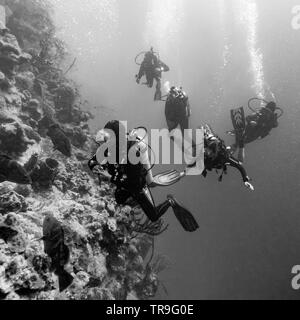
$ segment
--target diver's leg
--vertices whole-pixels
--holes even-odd
[[[179,123],[180,128],[182,135],[182,152],[184,153],[185,151],[184,146],[185,148],[185,143],[188,143],[184,141],[187,137],[186,138],[184,130],[187,129],[188,129],[188,119],[186,118],[183,119],[181,119]]]
[[[188,129],[189,125],[189,120],[186,116],[183,120],[182,118],[180,122],[180,127],[182,134],[183,138],[184,136],[184,130],[187,129]]]
[[[184,139],[188,138],[189,143],[191,139],[191,146],[192,154],[195,154],[195,149],[196,145],[194,141],[192,136],[185,136],[185,131],[183,130],[188,130],[189,128],[189,117],[184,117],[186,118],[181,119],[180,124],[180,128],[182,133],[183,139],[184,142]]]
[[[177,121],[175,121],[167,120],[167,124],[169,132],[169,137],[171,141],[175,142],[178,147],[179,145],[179,149],[180,148],[178,140],[180,141],[180,144],[182,144],[182,138],[180,134],[180,136],[176,135],[177,131],[178,130],[176,130],[179,124]]]
[[[159,91],[161,90],[161,78],[160,77],[156,77],[155,79],[157,83],[156,86],[156,90]]]
[[[149,219],[153,222],[157,221],[169,208],[171,204],[169,200],[164,201],[163,203],[156,207],[151,193],[149,189],[150,188],[144,188],[143,190],[134,193],[133,196],[139,204]]]
[[[172,207],[175,215],[178,220],[183,227],[187,231],[192,232],[198,229],[199,227],[196,221],[191,213],[185,208],[180,204],[178,202],[173,196],[169,195],[163,203],[156,207],[150,191],[147,187],[133,195],[138,202],[145,213],[149,219],[153,222],[155,222],[161,218],[167,211],[171,207]]]
[[[239,147],[240,149],[241,141],[242,137],[241,139],[242,134],[237,131],[233,131],[234,133],[235,139],[235,143],[230,146],[230,152],[232,155],[236,152]]]
[[[157,214],[157,219],[161,218],[166,212],[170,207],[171,205],[171,203],[168,199],[166,200],[156,207],[157,212],[158,216]]]
[[[243,163],[245,158],[245,148],[243,147],[244,148],[239,148],[238,153],[238,160]]]
[[[245,146],[244,139],[245,138],[241,137],[238,144],[238,149],[239,147],[238,154],[238,160],[243,163],[244,162],[245,154]]]
[[[183,152],[188,153],[186,154],[190,157],[196,157],[197,152],[196,148],[196,144],[192,136],[188,135],[185,135],[185,131],[183,130],[188,130],[189,128],[189,117],[185,117],[185,118],[181,120],[180,125],[181,131],[183,136]],[[184,142],[188,146],[187,150],[184,149],[185,147]]]
[[[146,74],[146,78],[148,87],[151,88],[153,87],[154,78],[151,72],[148,71]]]
[[[166,120],[169,132],[170,132],[177,128],[178,124],[178,122],[172,121],[170,120]]]
[[[161,90],[161,79],[158,77],[155,78],[156,82],[156,90],[154,100],[161,100],[161,95],[162,97]]]
[[[119,186],[115,191],[115,199],[118,205],[124,205],[126,202],[132,195],[129,191],[123,188],[119,188]]]

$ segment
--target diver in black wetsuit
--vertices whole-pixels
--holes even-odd
[[[274,128],[278,127],[278,115],[275,113],[276,109],[276,102],[269,102],[265,107],[261,108],[258,112],[253,114],[246,117],[246,128],[244,136],[244,143],[246,144],[251,142],[257,139],[262,139],[269,135],[270,131]]]
[[[151,47],[150,51],[146,52],[138,74],[137,76],[136,74],[136,81],[139,85],[140,79],[144,76],[146,76],[146,85],[150,88],[152,88],[154,80],[155,78],[156,82],[156,90],[154,98],[154,100],[161,100],[161,82],[162,72],[167,72],[170,70],[168,66],[159,59],[156,55],[153,50]]]
[[[246,117],[246,121],[245,128],[242,135],[236,134],[235,130],[227,132],[236,137],[236,141],[231,147],[231,153],[234,154],[238,148],[238,157],[240,161],[244,161],[244,149],[245,145],[259,139],[262,139],[269,135],[272,129],[278,127],[278,116],[276,112],[277,107],[275,102],[270,102],[264,107],[263,107],[258,111]]]
[[[106,160],[101,159],[100,153],[101,147],[97,150],[97,152],[89,162],[89,167],[92,171],[98,164],[108,172],[111,177],[111,182],[116,185],[115,196],[117,203],[121,205],[131,198],[137,201],[149,219],[154,222],[163,216],[171,206],[177,218],[185,230],[191,232],[195,231],[199,226],[190,212],[178,203],[173,196],[169,195],[165,201],[156,207],[149,187],[156,186],[152,174],[151,167],[148,156],[148,146],[143,140],[131,133],[126,140],[127,142],[127,148],[122,148],[122,154],[119,153],[119,143],[120,139],[119,134],[120,131],[126,135],[125,129],[121,123],[117,120],[108,122],[104,128],[104,132],[105,138],[103,142],[113,139],[112,135],[115,136],[115,145],[117,150],[116,155],[117,163],[110,163]],[[131,151],[138,155],[140,162],[136,164],[132,164],[129,160],[129,155]],[[106,150],[106,156],[108,156],[108,150]],[[123,163],[125,159],[127,163]]]
[[[223,171],[218,181],[222,181],[223,173],[227,174],[227,167],[228,165],[237,169],[240,173],[245,186],[253,191],[254,187],[249,183],[250,179],[247,174],[245,169],[241,163],[230,154],[230,149],[226,147],[224,141],[220,139],[217,135],[215,135],[209,126],[205,125],[202,129],[204,130],[204,164],[205,168],[202,174],[205,178],[207,174],[207,171],[211,171],[214,169]],[[190,168],[194,166],[194,164],[187,166]]]
[[[184,135],[184,130],[189,128],[189,118],[191,115],[191,111],[188,97],[186,93],[181,88],[171,87],[170,91],[167,98],[165,106],[165,114],[168,127],[170,132],[179,126],[182,132],[182,135]]]

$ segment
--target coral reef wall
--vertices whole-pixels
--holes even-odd
[[[162,225],[151,226],[143,220],[143,214],[139,208],[117,206],[113,197],[113,186],[104,181],[100,184],[97,178],[90,173],[87,167],[87,161],[95,147],[87,121],[93,116],[82,109],[83,103],[75,83],[68,78],[68,70],[61,70],[62,62],[73,61],[64,43],[55,36],[55,28],[51,18],[52,10],[47,1],[29,0],[0,0],[1,8],[5,10],[5,21],[0,22],[0,154],[6,156],[22,165],[30,175],[31,185],[22,185],[0,180],[0,299],[137,299],[147,299],[155,296],[159,287],[157,272],[164,268],[163,260],[159,257],[150,262],[153,251],[153,235]],[[50,212],[61,223],[65,232],[65,241],[70,250],[70,260],[65,268],[74,278],[72,283],[64,292],[59,292],[56,275],[50,270],[51,260],[44,252],[42,228],[44,217]]]

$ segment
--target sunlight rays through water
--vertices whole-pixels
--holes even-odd
[[[224,0],[218,0],[217,5],[219,22],[220,38],[222,41],[222,48],[221,63],[219,68],[214,77],[214,80],[216,84],[212,91],[212,100],[211,107],[217,108],[219,112],[222,107],[221,103],[224,97],[224,88],[223,84],[225,79],[226,67],[230,64],[232,57],[232,45],[228,28],[228,18],[229,13],[227,8],[228,2]]]
[[[104,50],[110,48],[112,41],[119,33],[119,22],[118,0],[89,0],[88,5],[84,4],[82,0],[64,1],[66,0],[51,0],[57,9],[56,12],[56,19],[59,23],[59,37],[61,34],[72,48],[74,47],[78,56],[89,56],[92,62],[96,62],[97,60]],[[95,24],[97,27],[97,32],[95,32]]]
[[[184,0],[150,0],[148,10],[146,17],[146,22],[144,36],[144,45],[147,50],[152,46],[160,52],[162,59],[171,53],[174,60],[178,64],[180,58],[181,36],[182,24],[184,17]],[[181,80],[181,73],[179,68],[176,75],[176,80],[179,84]]]
[[[257,97],[264,98],[266,97],[266,87],[268,87],[265,81],[264,67],[263,62],[263,54],[258,46],[258,38],[257,27],[259,15],[256,1],[252,0],[238,0],[239,16],[240,22],[245,25],[246,31],[246,38],[248,51],[250,58],[251,67],[251,71],[253,75],[253,80],[252,87]]]

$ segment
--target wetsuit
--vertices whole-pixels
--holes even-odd
[[[250,179],[247,174],[245,169],[240,161],[231,156],[229,156],[227,160],[227,165],[231,165],[230,166],[235,168],[238,169],[242,177],[244,183],[245,182],[249,182],[250,180]]]
[[[260,112],[259,113],[255,113],[246,117],[246,126],[244,136],[244,144],[246,144],[265,137],[269,134],[272,129],[278,127],[278,123],[277,114],[271,111],[270,111],[266,108],[262,108]]]
[[[170,70],[168,66],[160,60],[157,57],[153,52],[150,51],[145,54],[145,57],[140,67],[139,74],[138,72],[137,79],[138,84],[140,80],[144,75],[146,76],[147,84],[149,88],[152,88],[154,80],[155,78],[156,82],[156,87],[155,100],[160,100],[161,98],[161,83],[162,71],[167,72]]]
[[[205,169],[203,173],[204,178],[207,174],[207,171],[210,171],[214,169],[222,169],[226,174],[227,169],[227,165],[236,168],[240,173],[244,182],[249,182],[250,178],[247,175],[246,171],[241,162],[231,156],[224,143],[220,138],[210,133],[209,134],[205,133],[204,140],[204,145],[205,149],[204,158]]]
[[[164,63],[157,58],[157,56],[150,51],[146,53],[145,57],[140,67],[140,69],[137,78],[138,82],[145,74],[146,78],[148,87],[152,87],[154,79],[157,81],[160,81],[162,73],[162,71],[166,72],[169,71],[169,67]]]
[[[147,180],[152,180],[151,168],[149,162],[147,146],[144,142],[140,141],[138,142],[128,141],[128,152],[133,145],[136,150],[135,150],[140,157],[142,163],[134,164],[129,163],[131,162],[127,158],[127,164],[105,164],[101,166],[106,169],[111,176],[111,182],[116,185],[115,196],[116,202],[121,205],[126,203],[127,200],[131,197],[138,202],[141,207],[149,219],[153,222],[157,221],[169,208],[172,205],[168,199],[159,205],[156,206],[149,188]],[[99,164],[96,155],[89,161],[89,166],[91,171],[95,165]],[[145,166],[144,163],[148,163]]]
[[[168,127],[168,128],[170,132],[175,129],[179,124],[183,135],[184,134],[184,130],[189,128],[189,124],[190,108],[189,101],[187,95],[182,91],[181,90],[175,98],[171,93],[168,97],[165,106],[165,114]]]
[[[235,143],[231,147],[231,154],[234,154],[239,148],[238,159],[243,162],[245,155],[244,153],[245,145],[254,141],[258,139],[262,139],[269,135],[270,131],[278,126],[278,115],[273,111],[266,107],[264,107],[258,112],[252,114],[246,117],[245,122],[245,126],[238,131],[233,130],[235,131],[229,132],[235,134]]]

